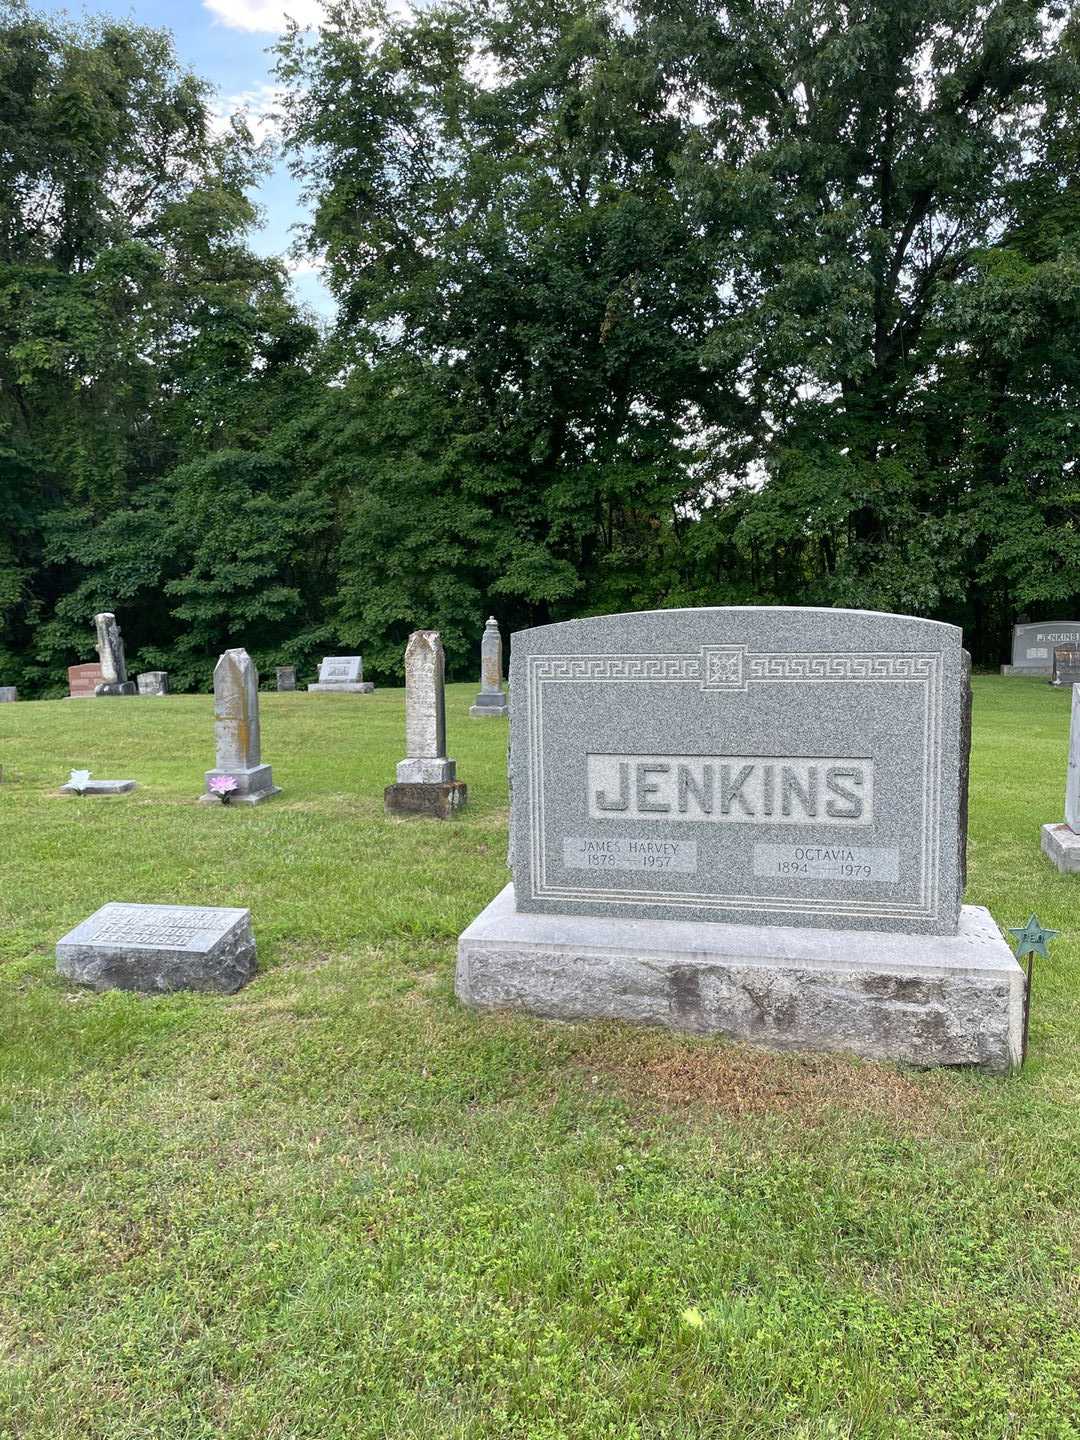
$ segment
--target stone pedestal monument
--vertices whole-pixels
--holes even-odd
[[[281,792],[272,782],[271,767],[261,762],[258,680],[256,667],[244,648],[228,649],[220,658],[214,672],[216,768],[205,774],[207,789],[199,801],[205,804],[223,804],[220,793],[215,793],[210,781],[232,778],[237,784],[225,803],[254,805]]]
[[[426,815],[445,819],[466,803],[467,787],[456,779],[456,762],[446,756],[444,677],[445,661],[440,635],[435,631],[417,631],[410,636],[405,655],[406,705],[406,758],[396,766],[397,783],[386,787],[383,800],[388,813],[403,815]]]
[[[308,684],[308,692],[365,694],[372,693],[375,688],[373,683],[363,681],[363,661],[361,656],[341,656],[337,657],[324,657],[320,664],[318,682]]]
[[[481,642],[481,689],[469,711],[470,716],[508,716],[509,711],[502,685],[502,642],[497,620],[489,616]]]
[[[1021,1061],[1024,977],[988,910],[963,904],[970,687],[960,630],[940,622],[857,611],[735,607],[608,616],[540,627],[515,634],[511,666],[511,882],[460,938],[456,988],[462,1002],[483,1009],[517,1009],[565,1020],[613,1017],[751,1041],[776,1048],[832,1050],[923,1065],[966,1064],[1003,1072]]]
[[[142,696],[165,696],[169,693],[168,672],[157,671],[153,672],[142,672],[137,677],[138,694]]]
[[[1042,825],[1041,848],[1061,873],[1080,873],[1080,684],[1073,684],[1072,689],[1072,701],[1065,797],[1065,822]]]
[[[138,692],[135,683],[128,681],[121,631],[112,612],[103,612],[94,616],[96,635],[95,647],[99,655],[102,677],[94,692],[96,696],[133,696]]]

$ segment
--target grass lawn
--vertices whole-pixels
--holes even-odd
[[[470,807],[453,823],[387,821],[381,798],[403,748],[402,691],[357,697],[264,695],[262,742],[283,795],[253,810],[196,805],[213,753],[210,697],[0,705],[0,1435],[6,1440],[406,1440],[608,1440],[1080,1437],[1080,877],[1061,878],[1039,854],[1039,823],[1061,819],[1070,697],[1037,680],[976,680],[968,897],[1011,926],[1035,912],[1063,934],[1037,976],[1029,1065],[1010,1079],[789,1055],[608,1025],[564,1026],[463,1012],[452,993],[455,937],[505,882],[505,722],[467,718],[474,686],[450,687],[447,721]],[[234,997],[91,995],[61,984],[53,974],[55,940],[108,899],[250,906],[261,957],[256,982]],[[54,793],[73,765],[141,783],[133,796],[77,800]]]

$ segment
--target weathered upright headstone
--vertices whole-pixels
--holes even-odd
[[[481,643],[481,680],[480,691],[469,711],[470,716],[505,716],[510,714],[503,689],[502,656],[502,644],[498,623],[494,616],[487,620]]]
[[[296,678],[296,669],[292,666],[281,666],[276,668],[276,687],[279,692],[295,691],[297,687]]]
[[[98,696],[134,696],[137,692],[136,684],[128,681],[122,636],[114,614],[110,612],[102,612],[94,616],[96,635],[95,647],[99,655],[102,677],[94,692]]]
[[[256,972],[256,951],[249,909],[236,908],[140,904],[108,903],[69,932],[56,944],[57,971],[62,977],[95,990],[119,989],[151,993],[165,993],[181,990],[233,993],[251,980]]]
[[[165,696],[169,693],[168,672],[160,671],[144,672],[137,675],[138,692],[140,696]]]
[[[437,631],[417,631],[410,636],[405,653],[406,709],[406,757],[396,767],[397,783],[386,787],[384,798],[386,811],[395,814],[421,814],[444,819],[465,804],[468,788],[456,779],[456,762],[446,756],[445,701],[444,686],[445,660],[440,636]]]
[[[17,687],[13,686],[0,686],[0,703],[8,703],[17,701],[18,697]]]
[[[205,774],[207,791],[200,799],[202,803],[221,803],[220,796],[212,792],[211,781],[230,777],[237,782],[228,802],[234,804],[256,804],[281,792],[273,783],[270,765],[262,764],[257,669],[244,648],[226,650],[219,659],[214,672],[216,768]]]
[[[1055,646],[1080,646],[1080,621],[1059,621],[1027,622],[1013,626],[1011,664],[1001,666],[1001,674],[1008,676],[1052,676],[1053,654]]]
[[[306,688],[311,692],[366,694],[374,692],[374,684],[363,681],[363,661],[361,656],[339,656],[337,657],[325,657],[320,663],[319,680]]]
[[[97,688],[103,681],[102,666],[95,662],[68,667],[69,698],[91,698],[95,695]]]
[[[511,666],[512,883],[460,937],[457,985],[461,1000],[482,1008],[518,1008],[560,1018],[620,1017],[791,1048],[829,1049],[925,1064],[974,1064],[1002,1070],[1020,1061],[1023,975],[987,910],[963,905],[970,673],[959,630],[937,622],[868,612],[750,607],[653,612],[573,621],[516,633]]]
[[[1066,645],[1054,646],[1053,657],[1053,671],[1051,683],[1056,687],[1071,686],[1080,681],[1080,646]]]
[[[1043,850],[1061,873],[1080,873],[1080,684],[1074,684],[1071,690],[1072,698],[1065,794],[1065,823],[1043,824],[1040,843]]]

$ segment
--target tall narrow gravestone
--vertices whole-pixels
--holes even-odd
[[[865,612],[761,607],[668,611],[571,621],[515,634],[511,667],[512,881],[460,937],[456,993],[479,1008],[513,1008],[558,1018],[617,1017],[788,1048],[828,1049],[920,1064],[971,1064],[1002,1071],[1020,1061],[1023,975],[987,910],[963,905],[970,676],[959,629],[938,622]]]
[[[1065,796],[1065,823],[1043,824],[1041,840],[1042,849],[1061,873],[1080,873],[1080,683],[1071,686],[1072,700]]]
[[[470,716],[507,716],[509,711],[502,685],[502,642],[497,620],[489,616],[481,642],[481,689],[469,711]]]
[[[214,792],[210,782],[231,777],[237,783],[227,803],[254,805],[281,792],[272,782],[271,766],[261,763],[258,685],[258,671],[244,648],[228,649],[220,658],[214,672],[216,768],[206,773],[206,793],[200,797],[201,803],[222,803],[220,794]]]
[[[94,616],[96,636],[95,647],[98,651],[101,669],[101,680],[97,685],[94,693],[98,696],[132,696],[138,692],[135,683],[128,681],[121,631],[112,612],[102,612]]]
[[[445,660],[440,635],[435,631],[417,631],[410,636],[405,653],[406,705],[406,758],[396,766],[397,783],[386,787],[383,800],[388,813],[403,815],[423,815],[446,818],[466,803],[467,787],[456,779],[456,762],[446,756],[445,705],[444,684]]]

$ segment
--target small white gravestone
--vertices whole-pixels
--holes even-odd
[[[444,819],[465,804],[468,788],[456,779],[456,764],[446,753],[444,676],[445,662],[441,638],[437,631],[416,631],[409,637],[405,657],[406,699],[406,757],[396,767],[397,783],[386,787],[384,798],[386,811],[393,814],[422,814]]]
[[[492,616],[487,621],[481,644],[481,689],[469,711],[471,717],[496,716],[508,716],[509,710],[503,689],[502,644],[497,620]]]
[[[261,750],[257,669],[244,648],[229,649],[220,657],[214,672],[216,768],[205,774],[207,792],[199,798],[201,803],[222,804],[221,792],[212,782],[235,781],[226,803],[254,805],[281,792],[273,783],[271,767],[261,762]]]
[[[1071,687],[1072,700],[1065,796],[1065,823],[1043,824],[1041,840],[1043,850],[1061,873],[1080,873],[1080,683]]]
[[[94,779],[85,772],[73,771],[71,779],[60,787],[61,793],[82,796],[92,796],[113,795],[129,793],[137,788],[135,779],[116,780],[104,779]]]
[[[0,686],[0,703],[15,702],[18,698],[17,686]]]
[[[169,693],[168,678],[168,672],[160,671],[144,672],[137,675],[138,692],[140,696],[164,696]]]
[[[319,681],[308,685],[309,692],[366,694],[374,691],[374,684],[363,681],[363,661],[361,655],[351,656],[326,657],[320,662]]]
[[[165,993],[178,990],[232,993],[254,978],[257,953],[248,909],[109,902],[59,940],[56,949],[58,975],[95,990],[120,989],[151,993]]]

